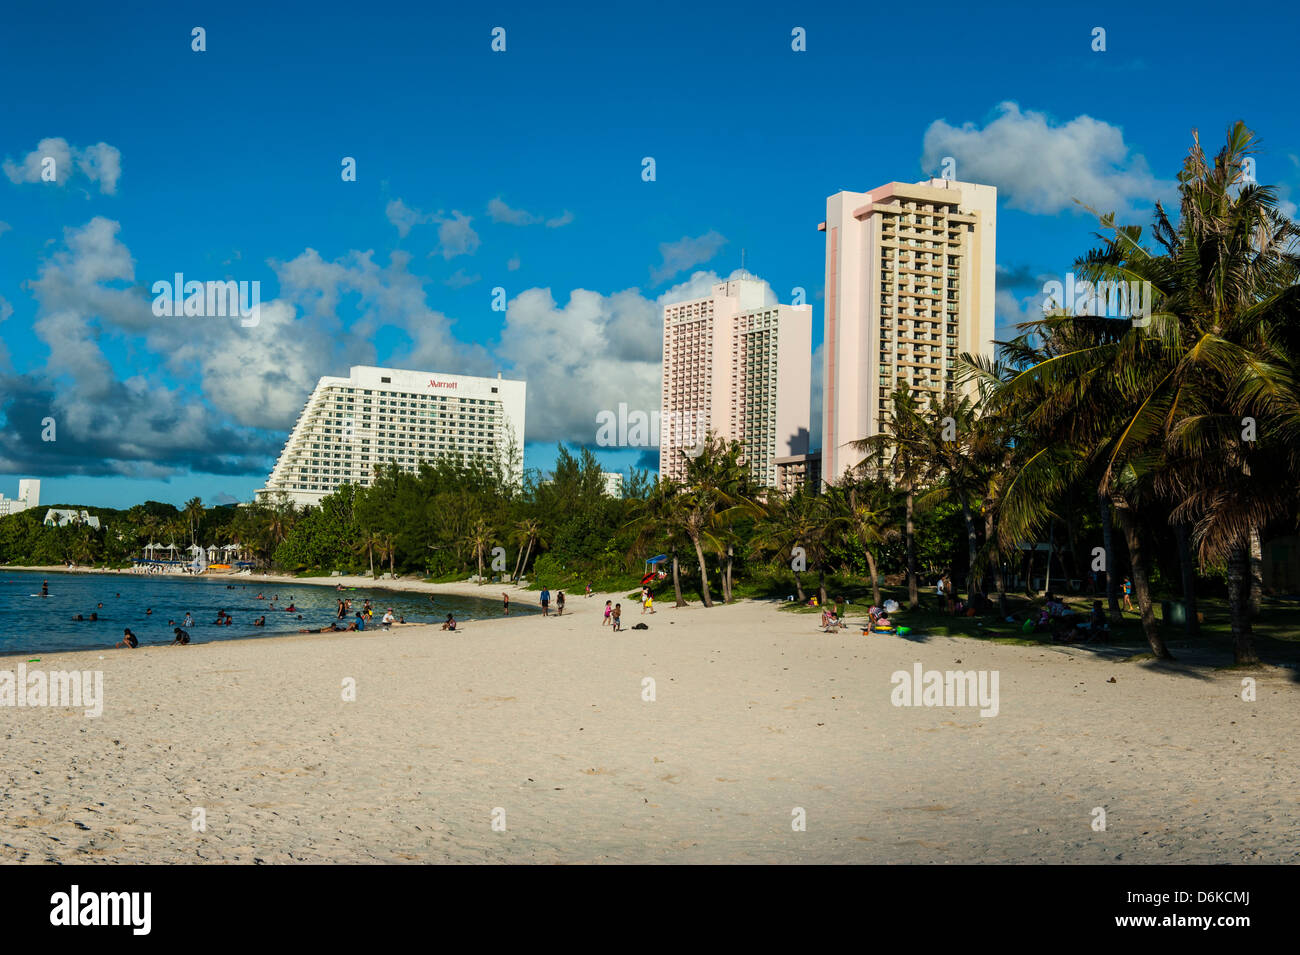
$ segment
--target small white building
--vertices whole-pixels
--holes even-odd
[[[600,473],[604,482],[604,495],[614,498],[621,498],[623,495],[623,474],[619,473],[604,472]]]
[[[65,509],[48,509],[43,522],[47,526],[63,527],[72,524],[86,525],[99,530],[100,522],[98,517],[90,514],[87,510]]]
[[[7,499],[0,493],[0,517],[18,513],[39,506],[40,488],[40,481],[35,479],[21,479],[19,483],[18,499]]]

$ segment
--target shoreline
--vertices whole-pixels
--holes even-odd
[[[254,574],[250,576],[230,575],[195,576],[189,575],[158,575],[162,579],[201,580],[285,585],[304,584],[334,589],[339,586],[396,593],[420,593],[482,599],[498,607],[502,585],[478,585],[468,581],[430,583],[418,578],[405,577],[376,581],[368,577],[351,575],[323,578],[300,578],[282,574]],[[368,636],[427,628],[441,634],[440,621],[395,623],[390,630],[384,631],[377,615],[366,631],[341,631],[332,633],[272,632],[244,632],[206,641],[192,633],[192,647],[321,637]],[[532,595],[528,612],[510,616],[499,614],[458,621],[457,633],[495,623],[541,616],[538,608],[538,592],[508,584],[504,589],[510,595],[512,608],[516,605],[516,594]],[[0,650],[0,662],[37,655],[43,660],[48,657],[87,654],[102,655],[106,651],[127,652],[127,648],[113,647],[119,637],[115,637],[109,644],[69,650],[45,650],[40,648]],[[54,566],[24,567],[0,564],[0,571],[21,571],[39,574],[94,575],[140,577],[125,570],[73,568]],[[621,593],[593,593],[590,598],[567,597],[565,618],[574,615],[575,601],[595,603],[600,610],[605,600],[626,601]],[[171,644],[151,643],[142,645],[131,652],[165,648]]]
[[[203,580],[250,583],[254,581],[286,585],[303,585],[336,588],[340,586],[408,593],[444,594],[498,601],[503,591],[509,594],[514,604],[516,594],[531,595],[534,605],[539,601],[539,591],[511,584],[477,584],[470,581],[428,582],[419,577],[373,578],[362,575],[348,575],[329,577],[297,577],[285,574],[255,573],[251,575],[228,574],[196,575],[175,574],[155,575],[162,579]],[[43,574],[93,575],[142,577],[124,569],[88,568],[56,566],[36,566],[0,565],[0,571],[16,571]],[[590,598],[566,592],[567,606],[575,606],[574,601],[612,599],[616,602],[629,600],[625,592],[593,592]]]

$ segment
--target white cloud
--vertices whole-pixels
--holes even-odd
[[[684,237],[676,242],[662,243],[658,247],[664,262],[658,267],[651,269],[651,284],[658,284],[679,273],[713,258],[727,241],[722,235],[715,231],[711,230],[697,237]]]
[[[17,162],[6,158],[3,164],[4,173],[14,184],[42,182],[44,160],[51,157],[54,161],[55,183],[65,186],[77,171],[91,181],[98,184],[100,193],[111,195],[115,193],[121,173],[121,155],[119,149],[102,142],[83,148],[73,147],[62,137],[47,137],[39,142],[34,150]]]
[[[510,375],[528,380],[527,438],[529,442],[595,441],[597,412],[617,409],[621,401],[631,409],[651,412],[660,408],[662,357],[662,317],[664,304],[705,296],[720,279],[715,273],[702,271],[651,299],[634,288],[607,295],[584,289],[572,290],[565,305],[558,304],[549,288],[531,288],[510,300],[497,354],[511,366]],[[768,302],[777,300],[767,287]]]
[[[1102,213],[1112,211],[1131,216],[1134,204],[1145,205],[1172,195],[1175,184],[1154,178],[1144,157],[1131,151],[1120,128],[1083,114],[1063,124],[1054,124],[1044,112],[1022,111],[1015,102],[1002,102],[996,109],[998,115],[982,128],[970,122],[956,128],[941,120],[932,123],[924,135],[922,165],[927,170],[939,170],[946,156],[955,159],[958,180],[997,186],[1002,204],[1037,214],[1053,215],[1065,211],[1086,212],[1074,199]]]
[[[432,221],[434,217],[406,205],[402,199],[398,198],[389,202],[385,210],[387,218],[397,229],[400,237],[405,238],[414,226]]]
[[[541,221],[541,218],[523,209],[513,209],[498,196],[489,201],[487,205],[488,214],[493,222],[521,226],[529,225]]]
[[[439,248],[436,254],[441,254],[446,261],[460,255],[475,254],[480,244],[480,238],[472,227],[472,217],[462,215],[459,211],[453,210],[451,218],[439,218]]]
[[[481,280],[481,274],[468,275],[464,269],[459,269],[445,280],[444,284],[453,289],[461,289],[473,284]]]
[[[573,214],[567,210],[558,216],[550,218],[521,209],[512,208],[498,196],[488,202],[487,208],[490,219],[494,222],[519,226],[526,226],[545,222],[546,228],[557,228],[571,223],[574,219]]]

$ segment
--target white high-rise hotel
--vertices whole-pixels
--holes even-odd
[[[353,366],[348,377],[322,377],[309,398],[259,498],[267,499],[283,493],[299,505],[316,504],[345,481],[367,487],[373,480],[374,468],[394,462],[405,471],[415,472],[422,461],[449,456],[464,463],[477,456],[500,461],[510,449],[518,456],[507,462],[516,481],[521,480],[526,382],[361,366]]]
[[[810,410],[811,305],[792,306],[768,303],[766,283],[747,276],[715,284],[709,297],[665,305],[659,474],[663,478],[684,481],[688,454],[708,431],[743,444],[750,473],[760,486],[777,486],[777,458],[806,453]]]
[[[818,227],[826,232],[825,365],[821,477],[830,484],[862,459],[848,443],[879,432],[893,392],[905,384],[923,401],[934,400],[956,387],[956,362],[963,352],[993,356],[995,279],[996,187],[933,178],[916,184],[892,182],[865,193],[840,192],[827,199],[827,220]]]

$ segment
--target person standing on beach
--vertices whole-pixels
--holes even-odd
[[[562,616],[565,604],[565,595],[562,590],[557,592],[557,615]]]
[[[585,597],[590,598],[593,594],[592,586],[590,582],[587,582],[585,589]]]
[[[1131,603],[1132,585],[1131,578],[1125,577],[1122,585],[1124,602],[1124,609],[1130,611],[1134,610]]]
[[[544,585],[540,595],[540,601],[544,617],[545,616],[549,616],[550,592]]]
[[[612,610],[612,600],[607,600],[604,610],[602,625],[603,626],[611,624]]]
[[[504,615],[508,616],[509,612],[509,597],[507,593],[503,592],[502,596],[503,600],[503,611]]]
[[[612,622],[613,632],[619,632],[621,628],[621,603],[615,605],[612,614]]]

